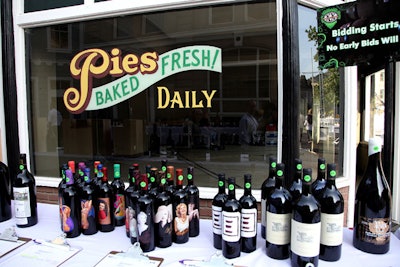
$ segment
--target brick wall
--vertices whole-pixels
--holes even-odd
[[[49,187],[37,187],[37,196],[38,202],[45,203],[54,204],[58,204],[58,193],[57,188]],[[200,217],[203,219],[211,219],[212,214],[211,212],[212,200],[206,199],[200,199]],[[347,216],[348,196],[349,188],[345,187],[340,189],[341,194],[342,194],[345,201],[345,205],[344,224],[346,227]],[[260,222],[260,217],[261,212],[260,203],[258,203],[258,219]]]

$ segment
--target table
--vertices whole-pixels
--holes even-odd
[[[73,246],[83,248],[80,252],[60,266],[93,266],[112,250],[121,251],[126,251],[131,245],[130,240],[126,237],[124,225],[120,227],[116,227],[114,231],[107,233],[99,232],[91,236],[80,235],[79,237],[68,239],[68,242]],[[157,248],[147,255],[164,258],[164,262],[160,265],[163,266],[183,266],[178,261],[182,259],[209,259],[217,250],[213,248],[212,227],[210,220],[201,220],[200,225],[200,235],[194,238],[190,238],[188,243],[182,244],[174,244],[168,248]],[[392,233],[391,240],[391,247],[389,253],[382,255],[376,255],[365,253],[356,249],[352,245],[352,230],[346,228],[344,231],[344,238],[342,250],[342,257],[339,262],[327,262],[320,260],[319,267],[330,266],[334,266],[391,267],[400,266],[400,241]],[[60,227],[58,212],[58,206],[54,205],[38,203],[38,207],[39,221],[37,225],[27,228],[16,228],[17,234],[22,237],[26,237],[34,239],[52,239],[62,233]],[[231,260],[235,264],[244,266],[255,267],[261,266],[276,267],[290,266],[290,260],[275,260],[268,257],[265,252],[265,242],[259,233],[258,237],[257,250],[251,253],[242,253],[241,257]],[[9,227],[15,225],[15,217],[7,221],[0,223],[0,232]],[[23,246],[1,258],[0,259],[0,267],[4,260],[21,250]]]

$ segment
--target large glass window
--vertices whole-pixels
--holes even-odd
[[[317,36],[317,11],[312,9],[299,5],[299,38],[300,60],[300,111],[299,118],[300,132],[299,136],[300,140],[300,156],[303,161],[304,167],[313,168],[313,172],[316,176],[318,158],[325,158],[327,163],[337,163],[338,175],[342,175],[342,153],[340,153],[343,142],[340,137],[343,130],[343,126],[341,122],[343,118],[340,105],[340,94],[344,91],[340,89],[339,76],[339,69],[319,70],[318,65]]]
[[[275,1],[264,1],[170,11],[118,17],[28,29],[26,33],[28,55],[29,91],[33,168],[37,176],[59,177],[59,166],[69,160],[84,161],[91,168],[95,160],[99,160],[112,171],[112,163],[122,163],[122,177],[127,177],[128,165],[139,162],[142,172],[147,164],[160,168],[162,159],[167,159],[170,165],[183,168],[193,164],[196,170],[196,183],[201,186],[216,186],[216,174],[223,172],[228,176],[236,177],[239,185],[243,184],[241,179],[245,173],[253,174],[253,187],[259,189],[268,172],[267,162],[269,155],[276,155],[277,143],[277,59],[276,6]],[[159,55],[174,49],[194,45],[207,45],[222,48],[222,73],[200,70],[183,72],[164,78],[137,95],[112,107],[75,114],[68,112],[63,101],[63,94],[68,87],[80,88],[79,81],[73,78],[70,72],[70,61],[78,53],[89,48],[97,48],[110,53],[113,48],[121,49],[121,54],[142,54],[148,51],[156,51]],[[169,104],[160,109],[160,101],[166,100],[161,87],[182,100],[183,106]],[[209,107],[195,108],[192,104],[202,100],[202,91],[210,93],[216,90]],[[108,75],[101,78],[93,78],[93,87],[104,85],[119,78]],[[47,40],[48,46],[42,44]]]

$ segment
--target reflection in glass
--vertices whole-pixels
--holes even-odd
[[[339,152],[339,149],[343,140],[340,140],[340,134],[343,126],[340,123],[341,116],[339,98],[341,91],[339,87],[339,73],[338,69],[318,70],[317,40],[315,40],[317,26],[316,11],[299,5],[299,38],[300,60],[300,107],[299,122],[300,156],[303,161],[304,168],[314,168],[313,173],[317,173],[317,161],[319,157],[325,158],[327,163],[337,163],[339,176],[342,172],[340,163],[342,156]]]
[[[238,179],[238,185],[245,173],[252,173],[254,189],[260,187],[268,172],[267,160],[270,155],[276,155],[277,141],[277,95],[276,4],[272,0],[261,3],[253,2],[221,6],[206,7],[103,19],[60,25],[48,36],[46,27],[30,28],[26,35],[29,45],[29,91],[31,110],[31,129],[35,175],[40,176],[58,177],[60,165],[69,160],[84,161],[92,168],[94,160],[99,160],[107,167],[116,162],[121,164],[122,178],[127,177],[128,167],[135,162],[140,164],[142,173],[146,164],[161,168],[161,159],[167,159],[170,165],[185,169],[189,165],[195,165],[197,185],[215,187],[217,183],[217,174],[223,172]],[[69,113],[63,103],[63,93],[68,87],[80,88],[80,80],[71,77],[69,66],[71,60],[78,52],[91,48],[99,48],[109,53],[114,48],[119,48],[122,55],[131,54],[140,55],[148,51],[155,51],[159,54],[178,48],[193,45],[208,45],[222,48],[222,73],[199,71],[182,72],[165,78],[134,97],[119,104],[105,109],[73,114]],[[241,117],[248,112],[248,104],[253,103],[253,114],[257,127],[252,128],[250,141],[245,146],[239,141],[239,126]],[[55,108],[63,121],[54,132],[58,138],[46,143],[48,111]],[[93,77],[93,88],[112,82],[119,77],[107,76],[100,78]],[[197,107],[200,102],[206,103],[202,90],[209,94],[216,89],[210,107],[205,106]],[[169,100],[160,88],[166,88],[171,96],[182,101],[183,107]],[[52,50],[42,46],[44,38],[51,38],[51,43],[58,45]]]

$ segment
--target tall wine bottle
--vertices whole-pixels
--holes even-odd
[[[188,198],[189,225],[189,237],[195,237],[199,235],[200,231],[200,225],[199,211],[200,205],[199,190],[197,186],[195,185],[194,180],[194,169],[191,165],[187,169],[187,179],[188,183],[186,187],[185,188]]]
[[[343,236],[344,205],[344,201],[343,197],[337,188],[335,183],[336,175],[336,165],[332,163],[327,165],[327,182],[320,194],[321,216],[321,229],[320,254],[319,258],[326,261],[336,261],[340,259],[341,255]]]
[[[212,203],[212,216],[213,238],[213,242],[214,248],[218,249],[222,249],[222,223],[223,225],[222,216],[222,209],[224,205],[227,200],[227,195],[225,191],[225,174],[218,174],[218,192],[214,197]]]
[[[295,167],[294,178],[288,190],[290,193],[292,197],[292,203],[294,203],[298,200],[302,193],[302,181],[303,171],[302,160],[300,159],[295,159],[295,163],[294,165]]]
[[[81,230],[82,234],[87,235],[92,235],[97,233],[97,217],[95,209],[97,196],[97,192],[95,186],[91,177],[91,172],[90,168],[85,168],[84,173],[84,184],[81,191],[80,203],[81,205]]]
[[[114,178],[111,184],[112,189],[113,187],[114,195],[114,220],[115,226],[121,226],[125,225],[125,186],[124,182],[121,181],[120,164],[114,164]]]
[[[72,172],[69,168],[66,172],[66,187],[62,195],[62,207],[61,211],[62,215],[62,227],[63,231],[66,235],[67,238],[72,238],[76,237],[80,235],[81,206],[80,199],[76,186]]]
[[[391,193],[382,167],[381,156],[381,139],[377,137],[369,139],[368,152],[368,165],[361,181],[357,189],[355,204],[354,222],[353,241],[353,245],[358,249],[368,253],[379,254],[383,254],[388,252],[390,248],[391,218]]]
[[[326,183],[326,162],[324,158],[318,158],[318,167],[317,176],[316,180],[312,183],[312,192],[314,196],[319,201],[321,197],[321,195],[320,197],[322,191],[325,187]]]
[[[155,244],[154,221],[154,206],[153,199],[149,196],[148,191],[148,178],[146,174],[142,174],[139,181],[140,191],[140,196],[136,207],[137,221],[138,234],[138,238],[141,248],[143,252],[147,252],[151,251],[155,249]]]
[[[176,190],[172,198],[174,217],[174,225],[173,242],[180,244],[188,242],[189,236],[189,227],[188,206],[187,208],[188,199],[187,192],[183,188],[183,182],[184,178],[182,169],[178,168],[176,171]]]
[[[222,212],[223,227],[222,232],[222,253],[225,258],[230,259],[235,258],[240,256],[241,250],[240,230],[241,226],[241,206],[235,195],[235,178],[231,177],[228,180],[228,197],[223,207]]]
[[[125,192],[126,193],[127,213],[126,211],[127,224],[126,228],[127,232],[127,235],[130,239],[132,244],[138,241],[137,234],[137,218],[136,213],[138,200],[140,196],[140,190],[138,186],[138,182],[140,178],[139,164],[135,164],[129,168],[129,181],[130,185]]]
[[[36,185],[34,176],[27,170],[26,161],[26,154],[20,154],[19,165],[19,172],[14,180],[13,184],[14,206],[14,211],[16,219],[16,223],[17,227],[29,227],[37,224],[38,220],[37,206],[36,189]]]
[[[250,174],[244,174],[244,192],[243,196],[239,200],[241,207],[241,251],[248,253],[252,252],[256,250],[257,240],[257,202],[255,198],[252,194],[252,183]]]
[[[102,177],[101,184],[99,185],[97,201],[97,209],[98,221],[97,225],[99,231],[104,232],[108,232],[113,231],[115,227],[114,222],[114,210],[113,206],[114,200],[114,191],[108,181],[108,172],[107,167],[102,167],[101,173]]]
[[[159,193],[156,197],[154,201],[154,207],[155,215],[154,219],[155,237],[155,242],[156,246],[163,248],[168,247],[172,245],[172,221],[173,215],[172,204],[172,200],[170,194],[165,190],[166,184],[166,179],[164,174],[160,180],[160,186]]]
[[[276,170],[277,158],[273,156],[269,156],[269,174],[267,178],[263,183],[261,187],[261,234],[264,239],[266,238],[266,214],[267,198],[269,193],[275,188],[276,174]]]
[[[320,242],[321,226],[321,210],[320,205],[312,194],[312,170],[308,168],[303,169],[302,192],[301,196],[295,203],[293,208],[291,224],[291,249],[290,258],[292,267],[318,266]]]
[[[285,165],[282,163],[278,163],[277,166],[276,187],[275,188],[268,197],[267,202],[268,202],[267,209],[267,222],[266,229],[267,233],[266,238],[266,251],[268,256],[275,259],[287,259],[289,256],[290,234],[290,227],[292,211],[292,199],[288,190],[283,187]]]
[[[12,188],[10,176],[8,166],[2,162],[0,160],[0,222],[2,222],[8,220],[12,217],[11,206],[11,192]]]

